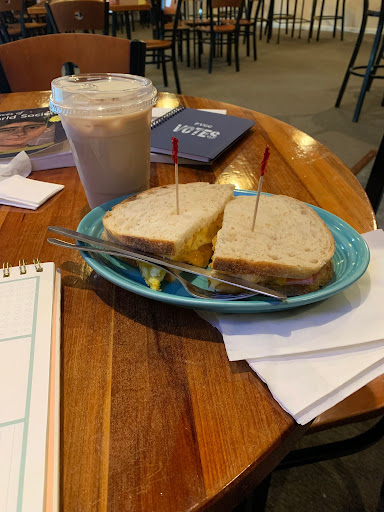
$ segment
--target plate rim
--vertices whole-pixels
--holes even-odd
[[[274,299],[268,299],[257,301],[248,300],[234,301],[223,301],[212,299],[203,299],[185,296],[180,296],[160,291],[152,290],[146,285],[119,274],[114,269],[103,264],[97,260],[88,252],[80,252],[82,257],[91,268],[105,279],[122,288],[147,298],[181,307],[196,309],[205,309],[227,313],[263,313],[303,306],[327,299],[347,288],[353,284],[365,273],[370,261],[370,251],[365,239],[351,226],[342,219],[332,213],[317,206],[305,203],[318,214],[324,212],[325,216],[329,216],[334,222],[334,227],[338,224],[351,230],[364,252],[364,261],[360,264],[359,271],[348,279],[347,285],[341,280],[332,284],[329,288],[325,287],[310,293],[288,298],[285,303]],[[97,217],[96,221],[91,222],[91,227],[102,220],[102,215],[124,199],[135,194],[130,194],[125,196],[109,201],[93,209],[82,218],[77,228],[78,231],[84,234],[90,234],[85,226],[90,218]],[[234,195],[257,195],[257,191],[234,189]],[[279,195],[270,193],[262,192],[263,195]],[[329,224],[320,216],[329,228]]]

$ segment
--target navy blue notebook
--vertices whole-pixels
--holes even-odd
[[[211,162],[236,141],[256,123],[247,119],[226,115],[192,109],[181,106],[154,120],[151,125],[151,152],[168,155],[172,155],[172,137],[176,137],[178,141],[179,157],[193,161],[207,163]]]

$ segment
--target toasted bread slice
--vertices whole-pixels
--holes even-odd
[[[316,283],[306,284],[306,290],[313,291],[313,286],[323,286],[332,277],[333,271],[330,264],[335,248],[333,236],[326,225],[313,209],[302,202],[290,197],[278,195],[272,196],[262,195],[260,199],[255,228],[251,230],[256,196],[239,196],[226,206],[222,228],[218,233],[211,265],[213,269],[222,271],[271,286],[286,290],[286,285],[299,287],[299,293],[305,283],[294,283],[294,280],[309,280],[313,275],[317,277]]]
[[[234,185],[219,185],[200,182],[179,185],[179,195],[180,213],[176,214],[176,200],[175,185],[153,188],[122,201],[103,217],[104,228],[111,237],[120,243],[134,249],[176,258],[187,249],[191,250],[211,242],[213,237],[221,226],[222,213],[227,202],[233,198]],[[208,228],[214,224],[218,226],[206,238],[202,232],[200,240],[196,240],[196,245],[189,242],[205,228]]]
[[[234,185],[214,185],[201,182],[183,185],[179,185],[179,197],[180,213],[176,214],[176,193],[174,185],[151,189],[132,197],[120,203],[104,216],[103,221],[104,229],[104,238],[120,243],[132,249],[165,256],[169,258],[202,267],[206,267],[211,258],[212,252],[212,240],[221,226],[222,222],[224,207],[233,197]],[[138,264],[140,270],[148,286],[156,290],[160,289],[161,282],[164,277],[163,273],[147,264]]]

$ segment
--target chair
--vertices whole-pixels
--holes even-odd
[[[351,74],[358,76],[363,77],[363,81],[357,103],[355,109],[352,121],[357,122],[359,118],[365,95],[369,89],[373,79],[383,79],[384,76],[377,74],[378,69],[384,68],[380,63],[384,53],[384,40],[380,43],[383,35],[384,23],[384,0],[382,0],[380,10],[369,10],[369,0],[364,0],[363,15],[359,33],[354,50],[347,68],[336,102],[335,107],[339,107]],[[370,17],[378,18],[378,23],[374,40],[369,59],[368,64],[364,66],[355,66],[355,62],[357,57],[363,40],[368,18]],[[384,106],[384,97],[382,103]]]
[[[109,29],[109,6],[108,2],[97,0],[61,0],[59,1],[50,3],[46,2],[47,17],[52,27],[53,33],[58,33],[80,31],[91,31],[98,30],[102,31],[104,35],[108,35]]]
[[[280,9],[278,13],[274,11],[274,0],[271,0],[270,3],[265,31],[267,34],[267,42],[269,42],[272,36],[272,32],[273,22],[277,22],[279,26],[278,30],[277,43],[281,42],[280,41],[281,25],[285,23],[285,33],[288,35],[289,23],[292,23],[291,34],[292,38],[294,35],[296,23],[299,23],[299,33],[298,37],[301,38],[302,26],[303,23],[308,23],[311,21],[304,18],[304,14],[305,0],[302,0],[301,7],[301,12],[299,16],[297,16],[298,10],[298,0],[294,0],[293,12],[290,12],[290,4],[289,0],[285,0],[285,8],[283,0],[280,1]]]
[[[197,39],[197,27],[202,26],[210,26],[210,21],[206,15],[205,8],[205,3],[201,0],[183,0],[183,23],[189,27],[192,32],[193,42],[193,64],[196,68],[196,47],[198,42]]]
[[[240,31],[239,36],[244,36],[247,50],[247,58],[250,54],[250,40],[252,36],[253,60],[257,60],[257,47],[256,43],[257,35],[257,24],[260,23],[260,40],[262,37],[262,28],[263,22],[268,20],[263,18],[264,12],[264,0],[249,0],[245,10],[245,18],[241,18],[239,23],[240,25]],[[236,25],[236,19],[232,19],[224,22]],[[252,15],[253,10],[256,12]],[[255,10],[253,8],[255,4]]]
[[[199,48],[198,57],[199,67],[201,67],[201,55],[203,51],[203,43],[208,43],[210,46],[208,72],[212,73],[213,58],[216,52],[216,47],[218,42],[222,43],[223,36],[227,37],[227,59],[228,65],[231,65],[232,41],[232,35],[234,38],[236,71],[240,71],[239,56],[239,44],[240,22],[244,7],[244,0],[208,0],[208,7],[210,26],[197,26],[198,36],[198,42]],[[236,20],[234,25],[231,23],[222,23],[220,17],[221,15],[220,8],[233,8],[236,12]]]
[[[191,27],[182,20],[180,14],[176,30],[177,31],[176,38],[178,48],[178,52],[179,60],[183,62],[183,43],[186,42],[187,60],[187,66],[190,67],[190,35]],[[164,9],[160,10],[160,39],[172,39],[174,29],[174,21],[167,21],[168,18],[172,18],[176,12],[172,13],[170,11],[171,4],[167,6],[167,2],[165,2]]]
[[[104,72],[129,73],[143,76],[145,69],[145,46],[143,42],[92,34],[49,34],[51,35],[38,36],[0,45],[0,86],[1,92],[17,92],[39,90],[49,90],[51,81],[62,74],[61,70],[64,64],[68,62],[77,64],[81,73]],[[20,72],[20,62],[23,62],[23,72]]]
[[[155,39],[145,40],[147,53],[150,53],[150,57],[146,60],[146,64],[154,64],[162,66],[164,85],[167,88],[168,82],[166,66],[166,62],[172,62],[173,71],[176,85],[177,93],[181,95],[181,90],[177,68],[176,53],[176,39],[178,32],[178,28],[180,17],[182,0],[161,0],[165,3],[159,7],[156,0],[152,0],[151,5],[151,11],[152,25],[154,28]],[[168,15],[173,15],[173,27],[171,40],[167,40],[161,39],[165,31],[162,27],[164,19]],[[165,53],[166,50],[171,50],[171,56]]]
[[[253,26],[250,30],[251,33],[256,35],[257,23],[260,23],[259,38],[261,41],[263,33],[263,23],[267,24],[268,20],[264,15],[265,5],[265,0],[249,0],[246,9],[246,19],[253,21]],[[249,37],[247,40],[247,56],[249,56]],[[256,5],[255,11],[253,15],[251,14],[254,9],[254,5]],[[241,20],[240,25],[245,24]]]
[[[25,38],[38,33],[44,33],[46,29],[46,23],[29,20],[29,18],[25,16],[25,5],[23,0],[0,0],[0,34],[2,43],[6,43],[21,38]]]

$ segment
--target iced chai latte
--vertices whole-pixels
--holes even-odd
[[[116,74],[92,74],[60,77],[52,82],[52,93],[50,105],[52,111],[58,113],[69,141],[79,175],[87,196],[89,206],[93,208],[112,199],[131,193],[143,191],[149,187],[150,161],[150,127],[152,107],[156,100],[157,92],[150,80],[139,76]]]

